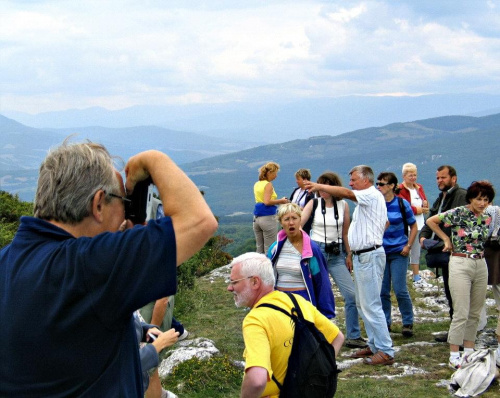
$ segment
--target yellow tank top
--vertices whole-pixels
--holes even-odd
[[[266,180],[262,180],[255,183],[254,188],[255,203],[263,203],[264,197],[264,192],[265,186],[270,182]],[[273,187],[273,190],[271,196],[271,200],[275,200],[277,197],[277,195]]]

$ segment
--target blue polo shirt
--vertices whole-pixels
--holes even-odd
[[[408,237],[405,235],[403,219],[398,201],[398,197],[396,197],[390,202],[386,202],[387,212],[387,216],[390,224],[388,228],[385,230],[383,238],[383,246],[386,253],[399,253],[403,250],[404,246],[408,244]],[[410,226],[416,222],[413,212],[409,203],[403,198],[403,202],[408,224]]]
[[[0,396],[49,397],[143,397],[142,380],[137,338],[134,330],[133,311],[156,299],[176,294],[176,254],[175,237],[171,219],[167,217],[149,222],[147,226],[138,226],[121,233],[104,233],[92,238],[76,238],[51,223],[32,217],[22,217],[19,229],[12,243],[0,251]]]

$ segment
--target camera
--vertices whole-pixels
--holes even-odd
[[[338,242],[332,242],[330,243],[326,243],[325,246],[325,252],[328,254],[339,255],[340,253],[340,246]]]
[[[126,196],[131,202],[126,205],[125,212],[125,218],[131,220],[135,224],[142,224],[151,219],[157,219],[163,217],[163,206],[161,200],[154,196],[155,186],[151,178],[138,182],[134,188],[133,194]]]

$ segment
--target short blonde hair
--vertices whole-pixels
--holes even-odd
[[[412,172],[417,172],[417,167],[415,164],[411,163],[405,163],[402,168],[402,174],[404,177],[407,173]]]
[[[278,163],[273,162],[269,162],[259,168],[259,181],[261,181],[266,180],[266,176],[268,172],[270,172],[279,171],[280,167]]]
[[[281,222],[281,218],[286,214],[291,213],[295,213],[300,217],[301,217],[302,211],[300,207],[300,206],[295,203],[286,203],[288,204],[283,204],[278,207],[277,213],[276,217],[279,222]]]

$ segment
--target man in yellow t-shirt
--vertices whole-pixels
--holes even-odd
[[[266,256],[256,253],[247,253],[235,258],[232,262],[231,277],[227,290],[233,293],[236,306],[253,308],[243,321],[243,335],[245,343],[245,351],[243,355],[246,361],[245,370],[241,391],[241,398],[266,397],[279,397],[279,389],[277,385],[272,379],[273,374],[281,385],[286,375],[288,359],[290,355],[294,334],[290,318],[284,315],[280,315],[277,311],[266,307],[256,308],[259,304],[266,303],[273,304],[290,312],[293,305],[291,301],[285,293],[274,290],[275,280],[271,262]],[[297,300],[302,311],[304,318],[314,323],[332,345],[337,356],[344,341],[344,337],[336,325],[319,312],[313,305],[301,297],[296,295]]]

